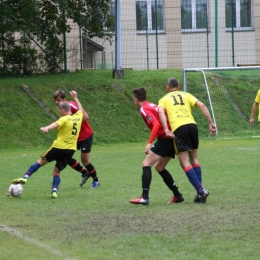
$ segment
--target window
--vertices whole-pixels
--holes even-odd
[[[181,25],[182,31],[204,31],[206,30],[208,26],[207,21],[207,0],[181,0]]]
[[[163,0],[144,0],[140,1],[136,1],[136,23],[137,31],[147,33],[145,32],[151,33],[155,33],[157,28],[157,32],[163,32],[164,30],[164,17],[163,8],[164,10]]]
[[[109,31],[114,32],[115,32],[116,28],[116,11],[115,0],[111,0],[110,5],[110,14],[114,19],[114,21]]]
[[[226,24],[226,28],[229,29],[233,28],[237,30],[246,29],[252,29],[251,12],[251,0],[226,0],[225,4]]]

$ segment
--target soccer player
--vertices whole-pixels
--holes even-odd
[[[56,161],[53,171],[52,193],[51,196],[53,199],[57,198],[57,192],[59,187],[60,181],[60,173],[67,165],[69,160],[73,155],[76,150],[76,146],[77,140],[80,130],[83,116],[83,109],[77,97],[77,93],[75,91],[71,91],[70,94],[74,99],[79,109],[77,113],[73,114],[71,112],[69,104],[66,102],[60,102],[58,106],[61,116],[57,121],[47,126],[39,128],[43,133],[47,133],[48,131],[53,129],[57,129],[58,131],[57,139],[53,142],[52,146],[46,150],[38,161],[31,165],[22,178],[12,180],[12,184],[25,184],[32,175],[35,172],[41,167],[50,162]]]
[[[250,119],[250,123],[253,127],[254,125],[254,117],[257,111],[258,111],[260,107],[259,108],[260,98],[260,91],[259,89],[255,98],[255,100],[252,106],[252,109]],[[260,124],[260,112],[258,115],[258,121]]]
[[[93,131],[88,121],[89,117],[85,110],[83,112],[83,119],[82,124],[77,143],[77,150],[81,149],[81,161],[84,166],[87,170],[87,171],[80,165],[78,161],[73,158],[70,159],[68,163],[73,169],[82,173],[82,180],[80,184],[81,188],[85,184],[89,177],[92,177],[93,181],[90,188],[96,188],[100,186],[100,183],[96,171],[94,167],[90,161],[90,155],[93,139]],[[57,90],[54,94],[53,97],[57,106],[61,102],[66,101],[66,96],[65,92],[61,90]],[[78,110],[78,108],[74,101],[67,101],[70,106],[72,114],[76,113]]]
[[[152,175],[151,167],[156,163],[155,167],[156,171],[160,174],[163,180],[170,190],[172,191],[173,195],[171,199],[167,204],[175,203],[179,203],[185,200],[180,193],[171,175],[165,168],[168,163],[170,159],[175,157],[174,149],[173,144],[173,139],[166,136],[161,124],[159,120],[158,107],[154,104],[146,100],[146,92],[144,88],[138,88],[133,90],[134,100],[135,104],[140,108],[140,113],[143,119],[147,126],[151,131],[149,139],[144,151],[146,155],[145,159],[142,163],[142,196],[136,199],[129,200],[129,203],[136,204],[149,205],[149,194],[150,186]],[[152,147],[153,142],[157,137],[157,140]]]
[[[196,123],[191,112],[191,107],[199,108],[205,117],[209,124],[210,134],[216,134],[216,127],[213,122],[207,107],[199,100],[189,93],[180,91],[180,86],[178,80],[174,78],[168,80],[166,87],[169,93],[159,100],[158,106],[160,119],[167,136],[174,138],[174,143],[175,151],[182,167],[188,179],[197,192],[193,202],[200,203],[205,203],[210,192],[202,187],[202,173],[200,164],[198,160],[197,151],[199,145],[198,130]],[[166,112],[170,124],[171,130],[169,129],[165,112]]]

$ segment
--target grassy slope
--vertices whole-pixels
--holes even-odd
[[[177,77],[181,83],[182,75],[180,70],[175,71],[171,70],[145,71],[125,71],[125,75],[124,79],[113,79],[111,70],[99,70],[97,71],[83,71],[74,73],[45,76],[37,76],[26,78],[8,78],[0,79],[0,128],[1,148],[16,147],[35,147],[49,145],[56,135],[55,131],[44,136],[38,129],[42,126],[46,125],[54,120],[44,112],[42,108],[23,91],[20,85],[27,85],[34,93],[39,98],[47,105],[50,110],[58,115],[58,112],[52,97],[53,92],[58,89],[62,89],[67,92],[72,89],[78,91],[80,99],[90,116],[90,122],[95,132],[94,144],[102,144],[124,142],[135,142],[146,141],[148,132],[132,101],[132,89],[139,87],[145,87],[150,101],[157,103],[159,98],[165,94],[165,85],[168,78],[173,77]],[[259,85],[258,81],[249,81],[250,87],[246,86],[240,86],[238,82],[230,83],[230,93],[245,115],[249,118],[252,103]],[[189,83],[189,91],[194,94],[205,103],[206,98],[201,89],[195,86],[201,85],[201,80],[200,76],[195,76]],[[251,128],[248,123],[237,114],[234,114],[233,121],[236,122],[236,130],[243,132],[252,134]],[[201,114],[196,111],[195,114],[196,119],[200,126],[201,137],[207,137],[207,125]]]

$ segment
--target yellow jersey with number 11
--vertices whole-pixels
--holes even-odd
[[[191,107],[195,107],[196,103],[199,100],[189,93],[181,91],[172,91],[165,95],[164,97],[159,100],[158,107],[163,107],[166,111],[167,115],[171,128],[172,132],[173,132],[178,128],[183,125],[194,123],[195,125],[196,123],[192,115],[191,108]]]

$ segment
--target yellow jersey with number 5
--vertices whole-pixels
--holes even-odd
[[[78,137],[81,127],[83,114],[81,110],[80,109],[77,113],[69,115],[64,116],[58,119],[56,122],[59,125],[57,129],[59,131],[57,137],[57,139],[53,142],[52,147],[58,148],[61,149],[65,149],[76,150],[77,148],[77,141]]]
[[[165,95],[164,97],[159,100],[158,107],[163,107],[166,111],[167,115],[171,128],[173,132],[178,128],[183,125],[194,123],[195,125],[196,123],[192,115],[191,108],[191,107],[195,107],[196,103],[199,100],[188,92],[178,91],[172,91]]]

